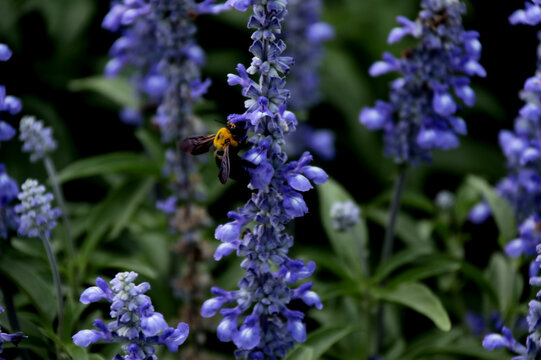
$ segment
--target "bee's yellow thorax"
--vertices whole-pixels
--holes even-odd
[[[236,147],[240,144],[233,137],[229,129],[224,127],[219,130],[214,139],[214,146],[218,149],[223,149],[225,146],[226,142],[228,142],[230,146]]]

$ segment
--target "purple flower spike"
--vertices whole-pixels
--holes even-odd
[[[422,161],[430,161],[434,149],[447,150],[455,148],[459,145],[458,134],[466,134],[467,130],[464,122],[455,116],[459,108],[454,95],[468,106],[473,106],[475,102],[475,94],[470,86],[470,77],[487,75],[484,69],[479,63],[481,45],[478,39],[479,33],[464,30],[461,17],[465,10],[465,5],[460,1],[445,1],[421,0],[421,12],[415,22],[399,15],[397,21],[400,26],[392,30],[388,39],[389,43],[396,43],[408,35],[418,39],[418,46],[405,52],[403,56],[399,59],[388,53],[383,53],[383,59],[374,63],[369,71],[373,77],[392,72],[397,72],[401,76],[392,82],[389,102],[378,101],[375,108],[364,108],[360,115],[360,122],[371,130],[382,130],[384,134],[384,154],[399,163],[416,164]]]
[[[102,27],[120,35],[109,51],[111,57],[104,70],[108,77],[127,76],[133,85],[137,102],[136,106],[123,109],[120,114],[120,119],[126,124],[137,127],[145,124],[145,109],[156,109],[155,113],[150,116],[151,122],[160,132],[162,141],[168,148],[163,171],[164,177],[170,179],[170,192],[156,206],[172,219],[177,210],[176,204],[190,197],[197,202],[204,196],[194,180],[194,174],[198,172],[196,161],[190,157],[183,157],[180,161],[180,151],[175,144],[200,131],[205,132],[204,128],[197,117],[193,115],[193,109],[210,87],[210,80],[201,78],[201,68],[205,62],[205,53],[196,41],[195,17],[200,14],[217,13],[229,7],[214,0],[199,1],[195,0],[111,0],[111,9],[102,22]],[[170,222],[173,231],[178,231],[173,220]]]
[[[536,287],[541,287],[541,277],[538,276],[541,262],[541,205],[538,200],[541,195],[541,172],[539,154],[541,150],[540,134],[537,129],[540,121],[541,107],[539,103],[541,88],[539,77],[541,66],[539,59],[541,55],[541,44],[537,51],[538,59],[538,68],[536,74],[525,82],[524,90],[519,93],[525,103],[515,120],[514,132],[502,130],[499,137],[500,145],[507,160],[508,175],[497,184],[496,191],[511,204],[517,221],[519,225],[519,236],[507,244],[505,248],[506,254],[511,257],[525,256],[530,257],[529,276],[529,285]],[[514,338],[510,329],[503,327],[500,333],[488,334],[483,341],[483,345],[488,351],[504,347],[519,355],[512,359],[524,360],[541,358],[541,347],[538,342],[541,335],[541,291],[538,291],[535,299],[530,301],[527,321],[529,334],[526,339],[526,346],[520,343]],[[526,9],[517,11],[510,16],[511,23],[534,25],[541,22],[540,0],[533,0],[533,3],[526,1]],[[481,205],[477,205],[472,212],[473,213]],[[541,33],[537,36],[541,41]],[[538,255],[532,259],[532,255]]]
[[[293,15],[297,10],[306,15],[316,9],[310,7],[320,1],[304,0],[291,0],[286,2],[282,0],[231,0],[226,3],[239,10],[246,11],[251,4],[254,10],[249,21],[249,27],[254,30],[252,37],[254,42],[250,48],[253,58],[249,68],[237,65],[238,75],[228,75],[228,85],[240,85],[242,94],[246,97],[244,113],[230,115],[227,120],[246,127],[249,147],[243,154],[244,167],[249,176],[248,188],[252,191],[252,196],[242,208],[227,214],[233,221],[218,226],[214,236],[222,242],[214,253],[217,260],[234,252],[244,259],[240,265],[247,273],[239,282],[239,290],[229,291],[213,288],[212,292],[215,296],[204,303],[201,310],[202,317],[210,317],[219,312],[223,317],[217,328],[217,337],[224,342],[233,341],[238,348],[235,354],[237,358],[257,360],[284,358],[297,342],[306,341],[306,329],[302,313],[289,309],[292,300],[300,299],[310,306],[322,307],[321,301],[308,282],[295,289],[296,284],[315,272],[315,263],[289,259],[287,255],[289,248],[293,246],[293,238],[283,231],[290,221],[307,213],[308,208],[301,194],[328,180],[328,175],[321,168],[311,165],[312,157],[309,152],[303,152],[297,161],[289,161],[283,148],[287,145],[287,136],[293,133],[298,125],[295,115],[287,109],[288,100],[294,96],[286,88],[285,74],[289,72],[293,60],[288,56],[283,56],[286,49],[285,41],[289,41],[297,23],[306,20]],[[284,26],[285,32],[281,33],[281,24],[289,10],[290,27]],[[310,31],[326,32],[321,23]],[[300,26],[299,30],[306,36],[307,26]],[[226,308],[227,304],[234,304],[235,308]],[[325,35],[311,33],[315,37]]]

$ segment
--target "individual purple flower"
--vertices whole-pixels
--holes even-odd
[[[97,330],[81,330],[72,337],[75,344],[83,348],[100,341],[121,343],[124,355],[117,354],[114,359],[137,360],[157,359],[155,345],[165,345],[172,352],[177,352],[179,346],[183,344],[189,334],[189,326],[184,323],[179,323],[176,328],[169,327],[165,321],[162,314],[155,312],[150,299],[145,293],[151,288],[147,282],[136,285],[134,282],[138,275],[134,272],[123,272],[117,274],[110,284],[100,278],[96,278],[96,286],[90,287],[82,293],[80,300],[84,305],[104,299],[111,304],[110,316],[113,320],[106,325],[102,319],[97,319],[93,322]]]
[[[6,239],[10,230],[17,230],[19,225],[19,218],[15,211],[13,202],[19,193],[18,185],[6,172],[5,165],[0,163],[0,237]]]
[[[310,276],[315,271],[315,263],[289,259],[287,252],[293,244],[293,238],[285,232],[285,225],[296,217],[303,216],[308,210],[302,193],[327,180],[327,175],[320,167],[311,166],[312,156],[305,151],[297,161],[289,162],[283,148],[286,136],[295,130],[297,123],[295,115],[285,107],[290,95],[283,75],[289,72],[294,59],[283,55],[286,47],[280,36],[282,23],[287,13],[286,2],[281,0],[230,0],[225,3],[243,12],[253,5],[253,12],[249,20],[248,27],[254,30],[250,51],[253,55],[251,65],[247,68],[241,64],[237,65],[238,75],[228,75],[228,84],[242,86],[242,94],[246,97],[244,114],[229,116],[228,121],[245,125],[250,136],[247,141],[248,149],[242,156],[249,179],[248,187],[253,190],[252,196],[244,206],[227,214],[233,221],[217,227],[215,237],[222,242],[214,256],[219,259],[234,252],[245,260],[240,265],[247,273],[239,282],[239,290],[229,291],[217,288],[211,289],[215,297],[204,302],[201,312],[202,316],[209,317],[219,312],[223,318],[217,329],[218,338],[222,341],[231,341],[237,346],[236,357],[250,360],[283,358],[296,343],[306,340],[306,327],[303,322],[304,314],[290,308],[292,300],[299,299],[309,306],[322,307],[321,301],[308,282],[296,287],[297,282]]]
[[[400,27],[393,29],[388,38],[389,43],[397,42],[406,36],[411,36],[419,40],[418,47],[403,52],[402,58],[397,58],[388,53],[383,54],[383,60],[373,64],[369,71],[373,77],[392,72],[400,73],[400,77],[391,83],[390,98],[389,102],[377,101],[374,107],[362,109],[359,121],[371,130],[384,130],[384,153],[399,163],[417,164],[422,161],[431,161],[432,151],[436,149],[447,150],[455,148],[459,145],[458,135],[464,135],[467,131],[465,122],[456,115],[460,108],[458,98],[467,106],[474,106],[475,94],[470,86],[470,76],[486,76],[484,68],[479,64],[481,48],[477,32],[464,30],[461,17],[465,10],[465,6],[460,0],[423,0],[418,18],[414,22],[401,16],[396,19]]]
[[[0,43],[0,61],[4,62],[7,61],[11,58],[12,54],[12,52],[7,45]]]
[[[46,236],[49,237],[51,232],[56,226],[56,221],[61,214],[61,210],[52,207],[51,203],[54,198],[51,193],[45,193],[46,189],[35,180],[31,179],[27,179],[21,186],[22,191],[18,195],[18,199],[22,202],[13,208],[20,218],[18,230],[19,235],[33,238]]]
[[[18,332],[11,334],[3,332],[2,333],[2,328],[0,325],[0,355],[3,351],[3,345],[5,342],[9,342],[15,345],[15,346],[24,338],[28,338],[22,332]],[[4,310],[0,305],[0,314],[4,312]],[[0,356],[0,360],[6,360],[1,357]]]
[[[509,18],[510,23],[514,25],[519,24],[532,25],[536,25],[541,23],[541,3],[537,0],[530,0],[525,2],[525,8],[523,9],[516,10]]]

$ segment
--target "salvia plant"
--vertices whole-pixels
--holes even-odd
[[[541,359],[541,277],[541,141],[541,48],[534,41],[541,19],[541,0],[527,0],[517,4],[447,0],[372,1],[362,0],[113,0],[27,1],[2,0],[0,12],[0,360],[128,360],[316,360],[321,359],[370,360]]]

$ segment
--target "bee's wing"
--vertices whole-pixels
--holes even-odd
[[[183,140],[180,145],[180,150],[191,153],[193,155],[199,155],[208,152],[213,143],[215,137],[214,133],[210,135],[198,136],[188,138]]]
[[[230,157],[229,144],[224,145],[224,150],[219,168],[219,172],[218,176],[221,183],[224,184],[226,183],[229,177],[230,171]]]

